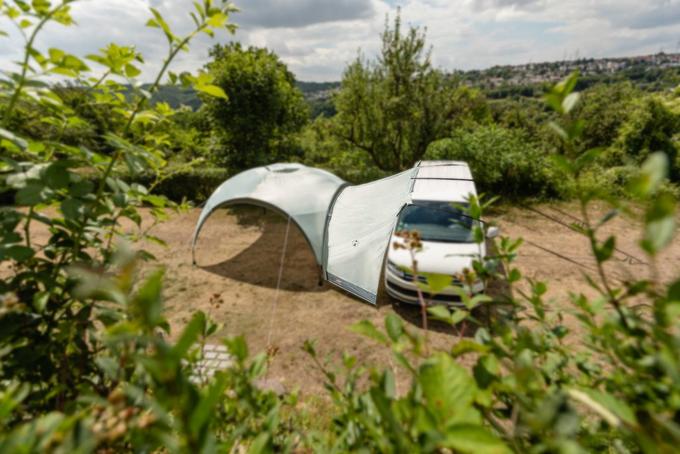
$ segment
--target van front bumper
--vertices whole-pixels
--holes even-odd
[[[385,268],[385,289],[388,295],[398,300],[411,304],[420,304],[418,296],[418,287],[416,286],[414,277],[408,273],[398,270],[394,265],[390,264]],[[421,293],[426,302],[445,304],[453,304],[460,303],[459,290],[464,284],[455,282],[452,277],[452,285],[433,295],[422,290]],[[471,290],[474,295],[484,291],[484,286],[481,281],[474,284]],[[419,276],[418,280],[424,283],[425,279]]]

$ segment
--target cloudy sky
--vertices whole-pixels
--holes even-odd
[[[358,51],[370,56],[377,52],[386,15],[393,17],[397,8],[401,8],[404,22],[427,28],[428,41],[433,47],[434,64],[444,69],[476,69],[495,65],[558,60],[577,57],[627,56],[659,52],[680,52],[680,0],[237,0],[236,4],[242,10],[231,18],[240,27],[235,35],[219,34],[215,41],[238,40],[245,44],[269,47],[279,55],[300,80],[339,80],[344,66],[356,56]],[[187,30],[191,23],[188,14],[192,2],[188,0],[83,0],[73,7],[73,14],[78,24],[78,28],[48,27],[37,45],[42,48],[59,47],[81,56],[90,53],[110,42],[136,45],[148,61],[144,75],[149,78],[165,54],[165,41],[158,30],[145,28],[149,4],[157,7],[178,31]],[[203,65],[212,41],[205,36],[193,45],[191,54],[182,56],[174,70],[195,70]],[[19,56],[21,42],[11,33],[9,38],[0,37],[0,67],[4,68]],[[9,25],[0,22],[0,30],[9,31]]]

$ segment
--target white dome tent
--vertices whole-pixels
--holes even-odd
[[[298,164],[276,164],[247,170],[227,180],[211,195],[201,213],[192,239],[192,255],[201,229],[208,216],[219,207],[243,203],[263,206],[282,213],[298,226],[308,241],[325,279],[371,304],[377,304],[377,295],[383,263],[400,211],[422,192],[429,192],[430,186],[435,185],[437,189],[467,193],[472,182],[468,167],[461,163],[428,161],[395,175],[362,185],[350,186],[332,173]]]
[[[323,237],[328,209],[337,191],[347,183],[330,172],[305,166],[300,164],[275,164],[244,171],[228,179],[217,188],[207,201],[200,215],[192,240],[192,258],[197,239],[201,229],[208,216],[217,208],[237,204],[247,204],[263,206],[278,212],[294,221],[302,232],[313,251],[318,265],[322,266],[323,248]]]

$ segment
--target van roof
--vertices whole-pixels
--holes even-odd
[[[461,202],[466,201],[470,194],[476,195],[476,189],[471,172],[467,163],[462,161],[452,161],[439,160],[435,161],[420,161],[416,165],[417,170],[413,179],[413,186],[411,196],[412,200],[428,201]]]

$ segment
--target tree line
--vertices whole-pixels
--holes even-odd
[[[557,116],[542,103],[542,93],[524,97],[495,99],[492,95],[432,66],[425,33],[416,27],[404,27],[398,14],[384,29],[380,54],[372,59],[360,55],[344,69],[341,83],[326,105],[313,107],[326,114],[310,117],[310,109],[292,73],[273,51],[233,43],[214,47],[203,70],[227,96],[217,99],[197,91],[201,102],[198,108],[183,107],[156,128],[167,138],[162,144],[165,156],[181,177],[192,168],[190,177],[200,179],[201,170],[206,168],[209,175],[231,175],[245,169],[280,161],[296,161],[328,169],[351,182],[362,182],[409,168],[420,159],[457,159],[469,162],[482,190],[512,198],[572,198],[574,188],[565,182],[550,156],[560,147],[549,126]],[[672,183],[679,183],[678,132],[680,128],[679,91],[649,92],[636,87],[631,81],[594,84],[583,91],[583,100],[577,109],[585,127],[579,145],[584,149],[597,146],[607,150],[591,166],[587,178],[604,192],[621,192],[641,162],[652,152],[662,151],[670,157]],[[54,88],[79,118],[62,129],[43,122],[43,108],[30,103],[18,107],[12,126],[26,135],[48,139],[58,136],[68,143],[85,143],[102,152],[109,148],[103,134],[115,127],[112,118],[94,102],[96,94],[82,86],[61,84]],[[191,89],[180,86],[162,86],[151,102],[168,107],[167,97],[181,102]]]

